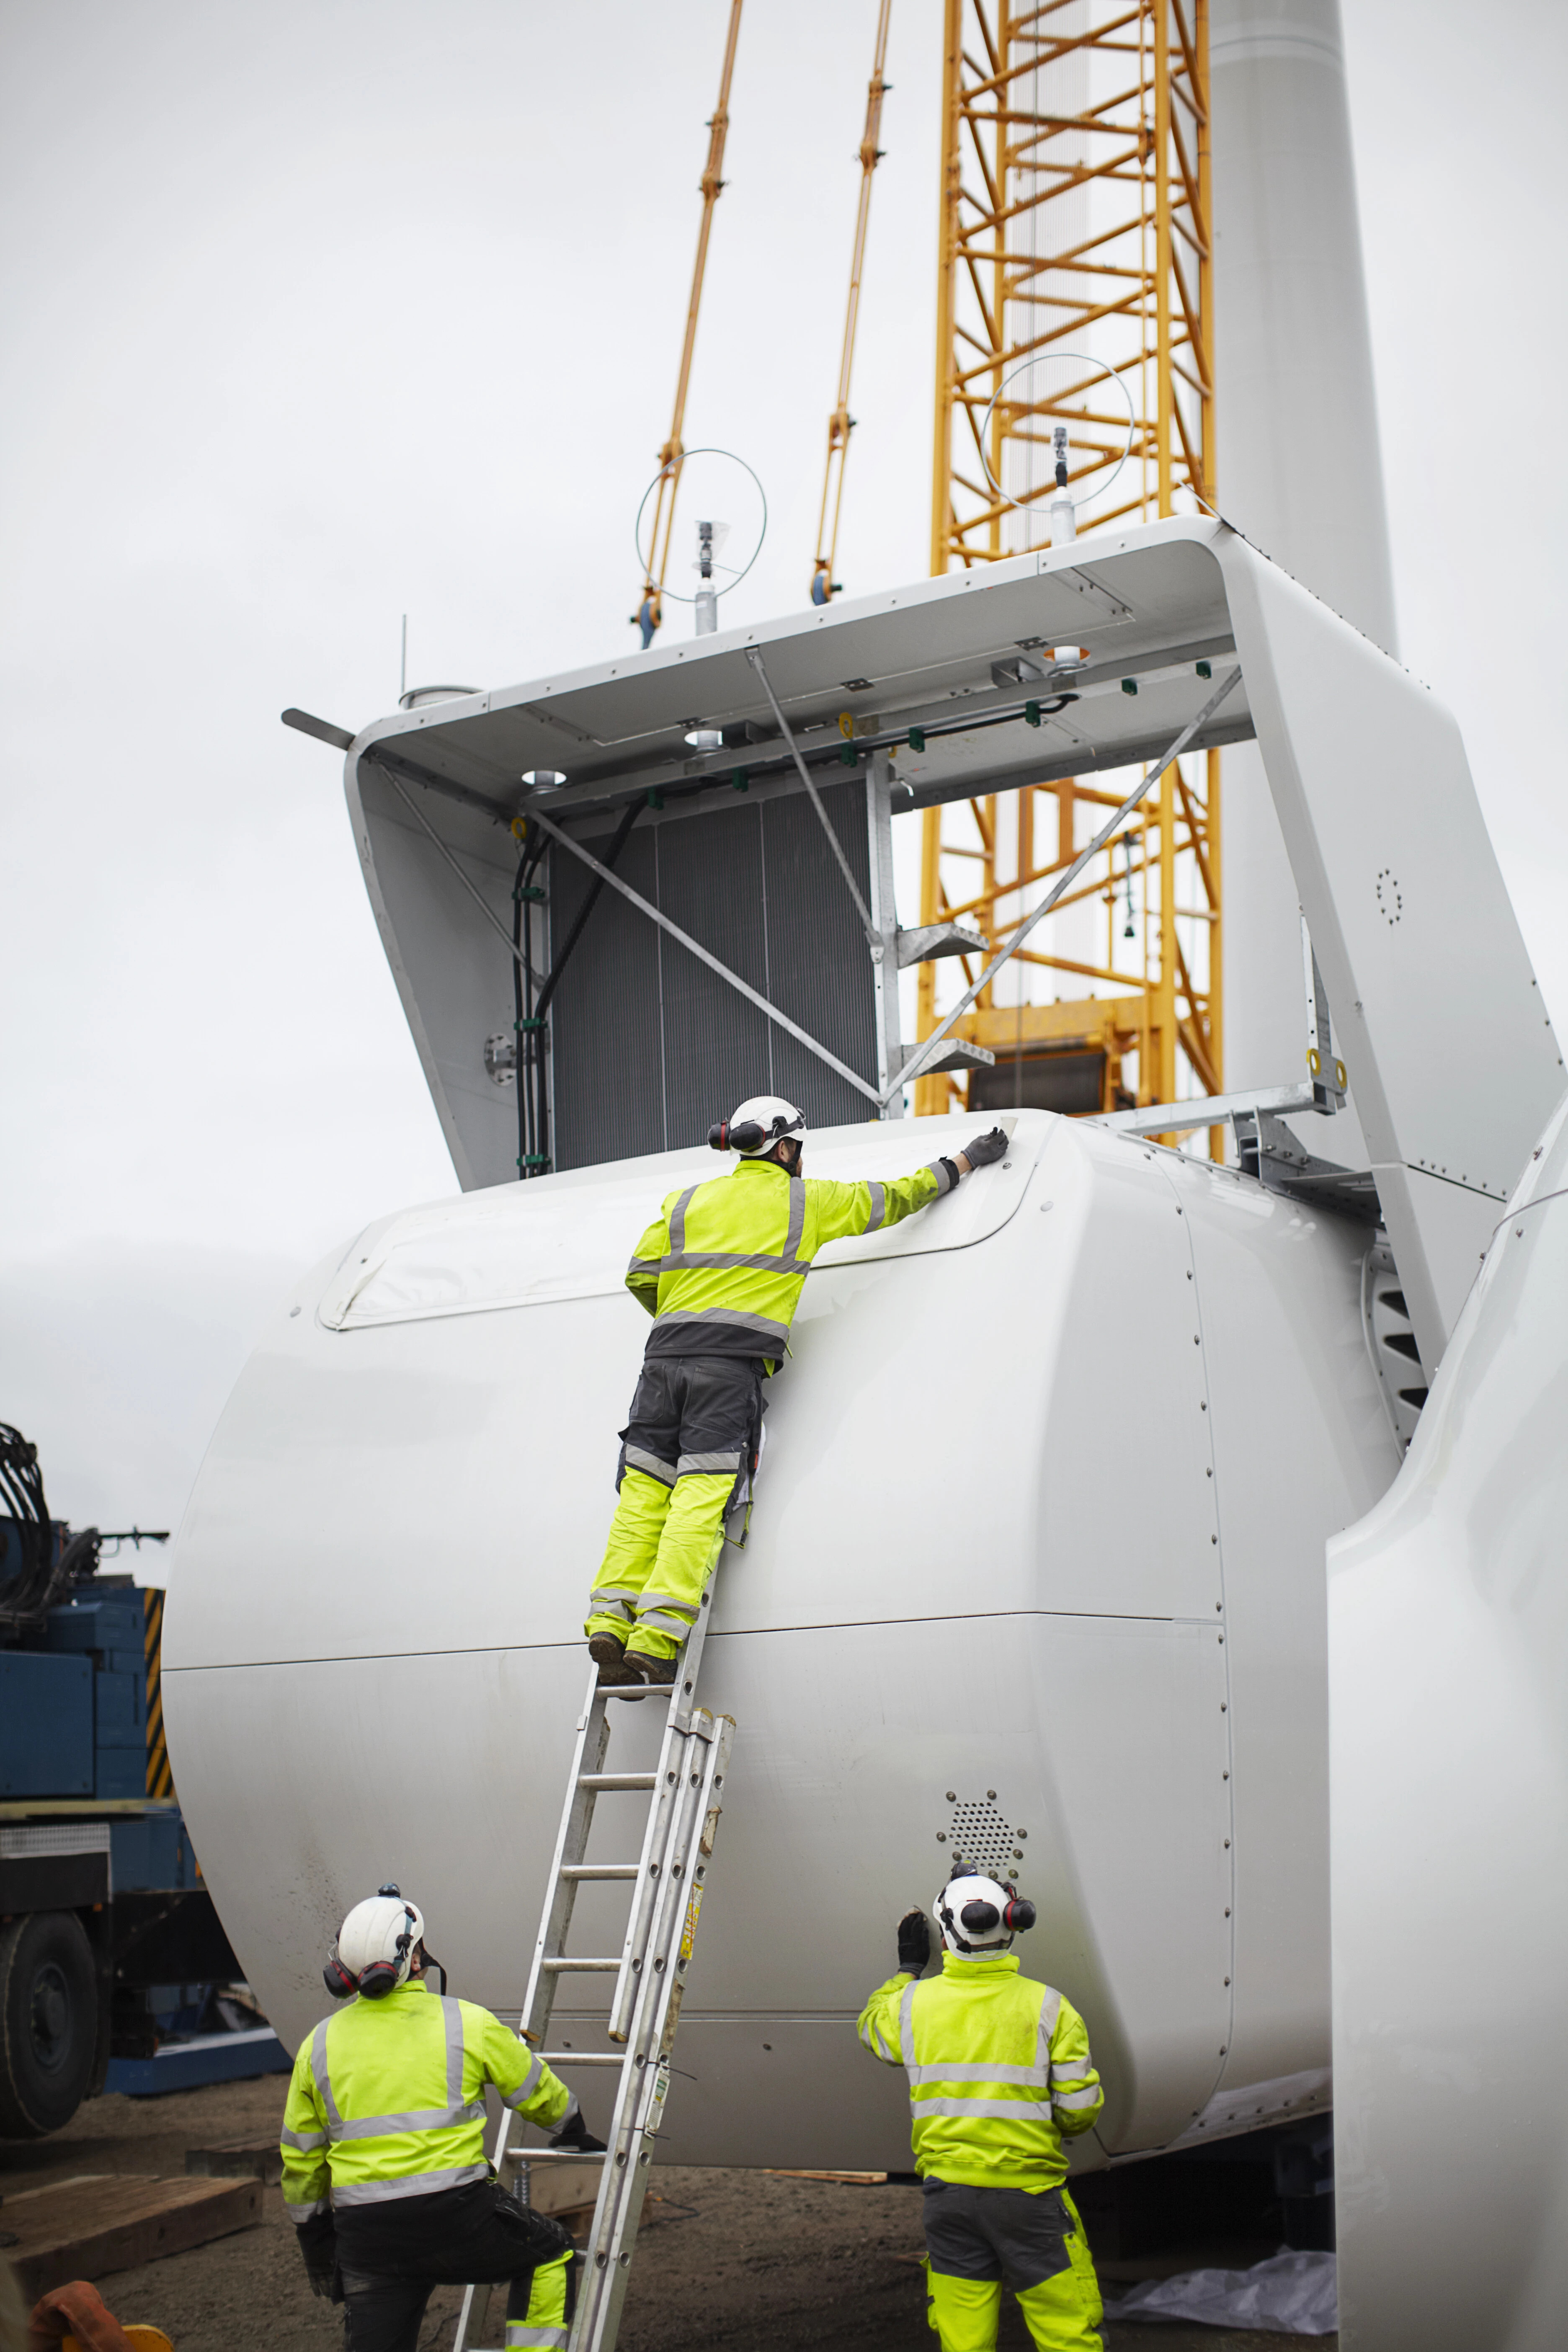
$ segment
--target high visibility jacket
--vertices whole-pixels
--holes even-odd
[[[562,2120],[573,2104],[572,2095],[549,2068],[489,2011],[474,2003],[433,1994],[421,1981],[412,1981],[374,2001],[359,1997],[312,2030],[295,2057],[281,2135],[283,2199],[291,2218],[300,2224],[331,2204],[336,2209],[445,2189],[489,2176],[483,2144],[485,2084],[495,2084],[505,2105],[542,2126]]]
[[[901,1971],[872,1993],[858,2021],[859,2040],[879,2060],[905,2066],[909,2076],[916,2170],[958,2185],[1047,2189],[1064,2179],[1068,2165],[1062,2140],[1090,2129],[1104,2103],[1082,2019],[1059,1991],[1019,1975],[1019,1960],[1010,1954],[973,1961],[945,1952],[942,1977],[921,1981]]]
[[[866,1234],[903,1220],[952,1187],[952,1169],[940,1161],[899,1180],[850,1183],[792,1177],[774,1160],[743,1160],[726,1174],[669,1195],[639,1242],[626,1277],[627,1286],[656,1319],[647,1354],[706,1354],[782,1359],[806,1273],[818,1251],[830,1240]]]

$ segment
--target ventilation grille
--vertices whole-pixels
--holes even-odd
[[[991,1801],[963,1801],[955,1803],[949,1835],[953,1860],[973,1864],[984,1874],[998,1879],[1016,1878],[1016,1833]]]

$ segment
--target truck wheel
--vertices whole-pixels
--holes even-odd
[[[91,2077],[96,2043],[98,2010],[93,1958],[86,1933],[74,1913],[26,1914],[0,1927],[0,2136],[21,2138],[38,2137],[67,2124],[79,2107]]]

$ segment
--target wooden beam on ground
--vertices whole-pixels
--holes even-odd
[[[119,2174],[77,2177],[40,2189],[5,2197],[4,2225],[18,2241],[7,2252],[25,2299],[30,2303],[58,2285],[80,2278],[93,2281],[257,2224],[261,2220],[261,2185],[257,2179],[172,2179]]]
[[[237,2140],[185,2151],[184,2172],[189,2177],[228,2178],[251,2178],[268,2185],[280,2182],[282,2168],[281,2148],[276,2134],[268,2138]]]

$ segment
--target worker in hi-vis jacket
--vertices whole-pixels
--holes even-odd
[[[670,1194],[638,1244],[625,1280],[654,1319],[621,1447],[617,1503],[605,1551],[591,1591],[585,1633],[603,1684],[671,1683],[679,1647],[692,1628],[722,1538],[726,1509],[756,1467],[763,1411],[762,1384],[783,1357],[806,1273],[824,1244],[896,1223],[952,1190],[972,1169],[1003,1158],[1008,1140],[1001,1128],[903,1179],[849,1183],[804,1179],[805,1116],[781,1097],[751,1097],[709,1133],[714,1149],[739,1152],[739,1164],[721,1177]]]
[[[572,2316],[576,2254],[563,2227],[504,2192],[484,2156],[485,2086],[494,2084],[505,2106],[554,2133],[551,2144],[589,2153],[604,2146],[587,2133],[574,2095],[487,2009],[426,1990],[423,1915],[390,1884],[348,1912],[324,1973],[330,1992],[346,2005],[307,2035],[294,2062],[281,2135],[282,2191],[315,2293],[344,2303],[346,2352],[416,2352],[425,2310],[435,2284],[509,2281],[505,2346],[564,2348]]]
[[[1082,2019],[1059,1991],[1021,1976],[1011,1948],[1015,1933],[1034,1926],[1035,1906],[960,1862],[932,1907],[945,1945],[941,1978],[920,1981],[931,1947],[926,1915],[913,1909],[898,1923],[898,1971],[870,1996],[858,2021],[859,2040],[875,2057],[908,2071],[916,2168],[921,2179],[930,2318],[943,2352],[989,2352],[996,2345],[1003,2284],[1015,2293],[1039,2352],[1100,2352],[1101,2300],[1087,2242],[1065,2183],[1068,2161],[1062,2140],[1090,2130],[1104,2103]]]

